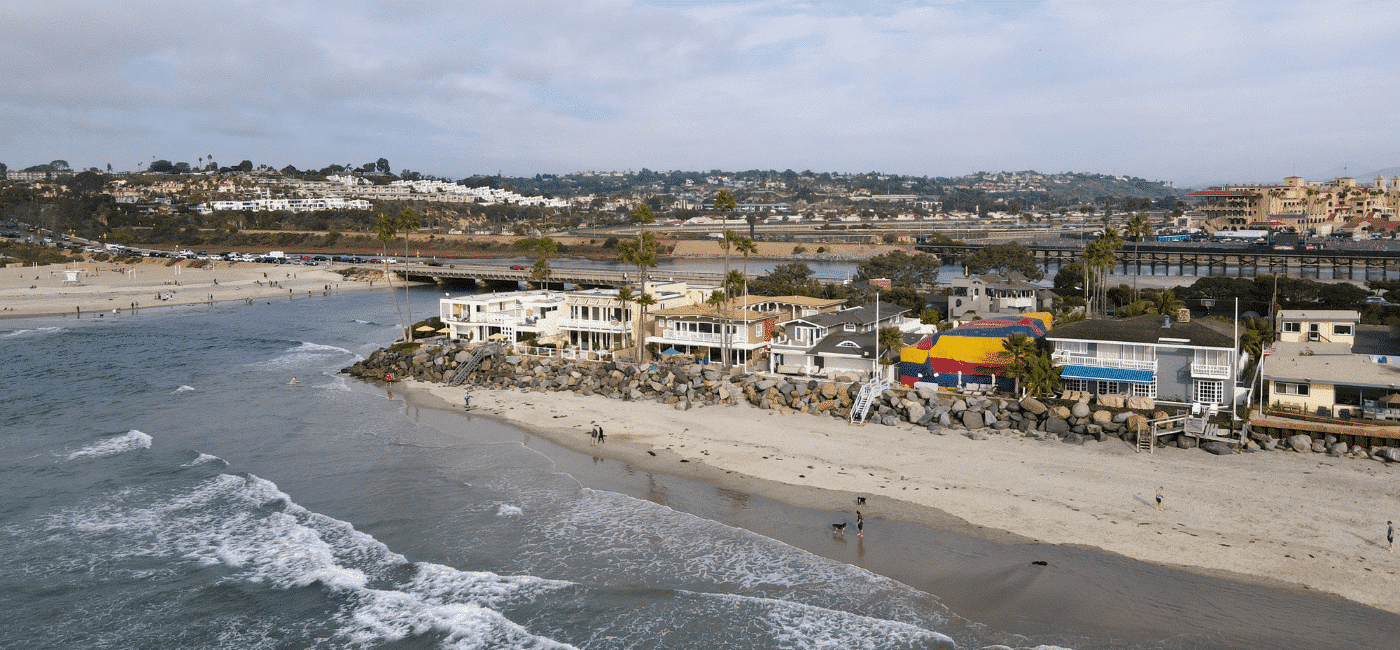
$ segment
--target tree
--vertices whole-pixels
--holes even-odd
[[[879,348],[885,350],[887,354],[902,347],[903,343],[902,336],[902,332],[896,327],[883,327],[879,329],[878,338],[878,344]],[[878,349],[876,357],[880,357]]]
[[[1032,397],[1058,395],[1062,387],[1061,373],[1063,368],[1055,365],[1048,350],[1043,350],[1034,356],[1027,359],[1024,364],[1023,376],[1019,380],[1026,389],[1026,394]]]
[[[925,253],[916,253],[912,255],[900,250],[870,257],[858,265],[854,279],[864,283],[872,279],[887,278],[891,280],[892,285],[917,287],[922,286],[934,286],[937,281],[940,265],[939,257]]]
[[[720,191],[713,197],[713,203],[716,209],[722,213],[726,221],[728,214],[737,208],[737,201],[733,193],[726,189]]]
[[[375,166],[378,171],[384,174],[390,174],[390,165],[386,158],[381,157],[376,161]]]
[[[1022,333],[1016,333],[1003,341],[1003,351],[997,354],[1006,364],[1005,374],[1015,380],[1014,393],[1019,394],[1021,379],[1026,376],[1028,360],[1037,354],[1036,342]]]
[[[939,323],[943,318],[941,312],[936,309],[930,308],[925,308],[920,311],[918,317],[921,324],[928,325],[933,325]]]
[[[1004,277],[1011,271],[1019,272],[1030,280],[1038,280],[1044,278],[1044,271],[1036,262],[1031,252],[1024,246],[1014,241],[1002,244],[985,246],[967,258],[964,262],[971,274],[980,275],[993,270]]]
[[[253,163],[248,160],[244,160],[236,167],[240,170],[244,172],[251,172],[253,169]]]
[[[383,257],[387,259],[387,244],[397,236],[398,230],[397,220],[380,213],[376,218],[374,226],[376,237],[382,244]],[[393,297],[398,315],[401,328],[404,333],[404,341],[412,341],[408,326],[404,324],[403,312],[397,299],[397,294],[393,288],[392,281],[392,276],[389,272],[387,263],[384,267],[385,278],[389,284],[390,292]]]
[[[645,224],[655,223],[654,211],[645,203],[639,203],[632,209],[631,213],[634,218],[634,223]]]
[[[1082,264],[1077,263],[1073,263],[1063,266],[1057,273],[1053,280],[1053,289],[1058,293],[1065,295],[1071,292],[1077,292],[1083,289],[1084,275],[1084,268]]]
[[[156,173],[170,173],[174,168],[174,164],[167,160],[162,159],[151,162],[147,169],[148,171]]]
[[[647,291],[647,269],[657,267],[657,242],[653,233],[649,231],[638,232],[637,239],[617,243],[618,261],[636,267],[640,291],[640,295],[636,301],[640,307],[637,325],[639,333],[637,337],[637,362],[643,361],[645,352],[643,325],[648,307],[655,304],[655,300]]]
[[[1108,284],[1107,278],[1116,261],[1116,252],[1121,246],[1121,242],[1116,231],[1111,227],[1105,229],[1104,234],[1086,246],[1083,263],[1088,270],[1086,286],[1086,311],[1092,313],[1106,309]]]
[[[405,251],[404,255],[405,281],[405,310],[407,314],[406,322],[412,324],[410,297],[407,276],[409,249],[409,234],[421,227],[421,220],[418,214],[411,207],[405,207],[398,217],[395,223],[396,227],[404,236]]]
[[[742,237],[729,230],[725,229],[717,243],[724,252],[724,262],[723,287],[726,300],[730,298],[728,282],[730,273],[730,253]],[[728,303],[724,305],[725,317],[725,326],[722,331],[721,342],[723,360],[726,370],[730,367],[729,361],[728,336],[728,327],[730,319],[728,317]],[[717,205],[720,199],[717,195],[716,199]]]
[[[530,277],[543,285],[551,277],[552,273],[548,260],[558,255],[558,243],[550,237],[541,237],[534,240],[533,248],[537,258],[531,273]]]
[[[1139,265],[1139,257],[1138,252],[1142,240],[1151,234],[1151,224],[1143,214],[1135,214],[1129,221],[1127,225],[1126,234],[1134,240],[1134,258],[1133,293],[1135,302],[1139,297],[1138,287]]]

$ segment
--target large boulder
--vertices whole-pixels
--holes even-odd
[[[1079,402],[1072,406],[1070,411],[1072,416],[1078,418],[1083,418],[1089,416],[1090,412],[1089,406],[1085,403]]]
[[[1069,424],[1066,420],[1059,418],[1048,418],[1044,424],[1044,430],[1049,433],[1056,434],[1066,434],[1070,432],[1071,428]]]
[[[1124,399],[1122,395],[1106,394],[1100,394],[1097,399],[1098,404],[1105,407],[1114,408],[1124,408]]]
[[[1021,400],[1020,407],[1024,410],[1034,415],[1042,415],[1048,410],[1046,406],[1037,399],[1028,396]]]
[[[1210,441],[1201,446],[1203,450],[1215,455],[1230,455],[1234,452],[1230,445],[1219,441]]]
[[[1388,447],[1383,450],[1382,454],[1388,461],[1400,463],[1400,448]]]
[[[1144,396],[1130,396],[1125,403],[1126,408],[1137,410],[1150,410],[1154,408],[1155,404],[1152,398]]]
[[[1312,447],[1312,440],[1310,436],[1302,434],[1292,436],[1287,439],[1288,446],[1294,450],[1301,453],[1311,451]]]
[[[1311,446],[1312,452],[1317,453],[1324,453],[1327,451],[1325,442],[1322,440],[1313,440]]]
[[[984,422],[981,413],[969,410],[962,413],[961,419],[964,426],[969,429],[977,429],[984,426]]]
[[[1071,415],[1070,409],[1063,406],[1055,406],[1050,409],[1051,416],[1061,419],[1068,420]]]
[[[1094,411],[1092,415],[1092,422],[1101,426],[1111,424],[1113,416],[1112,412],[1105,410]]]
[[[905,404],[907,408],[909,421],[919,424],[927,424],[929,414],[926,410],[924,406],[916,402],[906,401]]]

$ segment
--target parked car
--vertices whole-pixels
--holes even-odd
[[[518,265],[513,265],[509,268],[512,270],[527,270],[528,266],[516,264]]]
[[[1371,296],[1366,299],[1365,303],[1369,305],[1386,305],[1390,304],[1384,297],[1376,296]]]

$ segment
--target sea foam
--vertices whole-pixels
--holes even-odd
[[[184,392],[188,392],[196,390],[194,387],[186,385],[181,385],[176,389],[169,394],[176,394]]]
[[[128,451],[144,448],[150,448],[153,439],[149,434],[133,429],[124,434],[104,439],[69,453],[66,460],[72,460],[82,458],[111,456]]]
[[[60,327],[41,327],[39,328],[14,330],[0,335],[0,338],[7,338],[32,334],[35,335],[43,335],[57,333],[64,330]]]

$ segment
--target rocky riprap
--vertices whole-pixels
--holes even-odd
[[[568,391],[626,401],[651,401],[671,405],[680,410],[745,402],[761,409],[846,419],[862,385],[853,382],[744,374],[744,369],[695,364],[687,357],[667,358],[639,366],[625,362],[590,361],[498,354],[487,358],[469,374],[468,383],[485,387],[534,391]],[[872,404],[867,416],[868,423],[888,426],[913,425],[934,434],[954,433],[975,439],[1014,435],[1079,444],[1116,438],[1135,444],[1137,424],[1169,415],[1161,410],[1149,413],[1120,408],[1095,408],[1083,401],[1022,399],[957,394],[930,389],[896,386],[884,391]],[[446,342],[393,352],[383,348],[342,371],[363,379],[382,380],[387,373],[427,382],[447,382],[473,354],[463,345]],[[1295,450],[1400,462],[1400,448],[1341,449],[1335,440],[1304,441],[1305,435],[1282,441],[1254,433],[1243,447],[1213,441],[1201,445],[1202,450],[1218,455],[1264,450]],[[1167,435],[1158,438],[1158,447],[1195,448],[1196,439],[1182,435]]]

